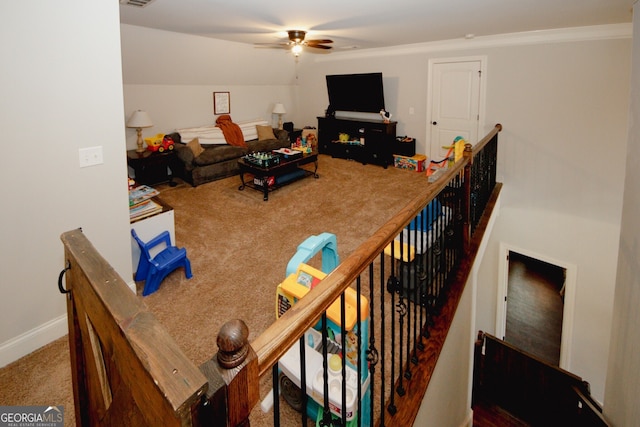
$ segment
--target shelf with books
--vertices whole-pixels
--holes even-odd
[[[163,211],[163,206],[150,199],[149,199],[137,204],[130,207],[130,221],[133,221],[156,214]]]
[[[146,185],[141,185],[136,187],[129,190],[129,203],[130,207],[134,206],[150,199],[154,197],[159,195],[159,192],[155,189]]]

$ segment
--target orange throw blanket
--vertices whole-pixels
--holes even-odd
[[[230,115],[222,115],[216,119],[216,127],[219,127],[221,129],[226,141],[229,145],[236,146],[246,147],[247,146],[244,140],[244,137],[240,128],[237,124],[233,123]]]

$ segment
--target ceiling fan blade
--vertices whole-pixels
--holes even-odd
[[[290,44],[288,43],[254,43],[254,47],[263,48],[273,48],[286,49],[290,48]]]
[[[308,44],[305,46],[310,48],[325,49],[332,49],[332,46],[328,46],[319,44]]]
[[[329,39],[316,39],[312,40],[307,40],[303,43],[310,44],[322,44],[333,43],[333,41]]]

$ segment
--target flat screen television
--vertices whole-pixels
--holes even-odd
[[[336,111],[346,111],[376,113],[385,108],[383,86],[382,73],[364,73],[358,74],[327,75],[326,79],[329,101],[328,113],[333,113]]]

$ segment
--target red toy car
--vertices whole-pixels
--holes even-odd
[[[174,149],[174,145],[175,143],[171,136],[166,135],[162,136],[158,135],[154,138],[146,138],[147,145],[147,149],[154,152],[157,151],[161,153],[165,151],[170,151]]]

